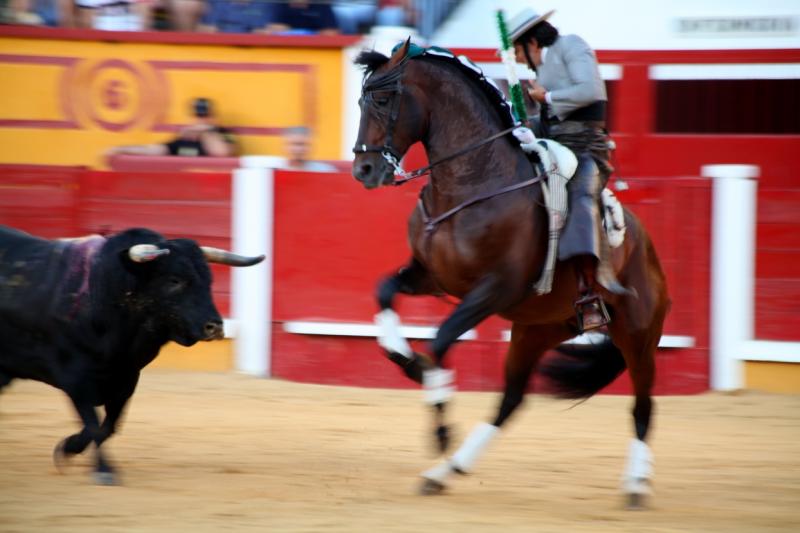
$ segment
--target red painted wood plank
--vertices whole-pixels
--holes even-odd
[[[800,341],[800,279],[758,279],[755,288],[755,334],[757,339],[766,340],[791,341]]]

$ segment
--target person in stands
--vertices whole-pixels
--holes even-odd
[[[311,145],[311,133],[310,129],[304,126],[291,127],[286,129],[283,136],[286,156],[286,160],[284,168],[291,170],[322,172],[333,172],[337,170],[333,165],[321,161],[309,160]]]
[[[192,103],[192,111],[195,121],[181,130],[177,137],[165,143],[137,145],[128,145],[116,147],[107,152],[108,156],[121,154],[159,156],[168,155],[190,157],[202,156],[229,157],[236,155],[236,144],[232,134],[228,129],[218,125],[215,118],[212,102],[206,98],[196,98]]]

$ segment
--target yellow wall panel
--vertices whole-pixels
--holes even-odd
[[[800,394],[800,363],[763,362],[761,361],[745,361],[745,378],[746,388],[770,392]]]
[[[244,46],[139,42],[107,42],[9,37],[0,36],[0,163],[23,163],[104,166],[102,154],[111,147],[123,144],[167,142],[181,127],[191,121],[189,106],[192,99],[202,95],[215,101],[220,123],[235,129],[243,154],[283,154],[281,132],[286,126],[305,125],[315,130],[312,158],[338,159],[341,143],[342,49],[337,47]]]

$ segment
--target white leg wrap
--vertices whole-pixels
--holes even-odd
[[[422,477],[429,480],[435,481],[444,485],[447,479],[454,471],[451,465],[448,461],[443,461],[422,473]]]
[[[623,483],[625,492],[631,494],[648,494],[651,488],[647,482],[653,475],[653,458],[651,450],[646,443],[635,438],[631,440]]]
[[[499,431],[498,427],[488,423],[481,423],[475,427],[451,459],[452,466],[463,472],[470,472],[489,444]]]
[[[423,371],[423,386],[425,393],[425,402],[431,405],[435,405],[449,401],[455,391],[454,381],[455,371],[441,368],[435,368]]]
[[[398,353],[405,357],[410,359],[412,356],[412,351],[405,338],[401,335],[399,330],[400,322],[398,315],[391,309],[385,309],[374,316],[374,320],[379,329],[378,344],[386,350],[390,352]]]

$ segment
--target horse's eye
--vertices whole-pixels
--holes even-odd
[[[387,97],[376,97],[374,100],[378,106],[385,107],[389,102],[389,98]]]

